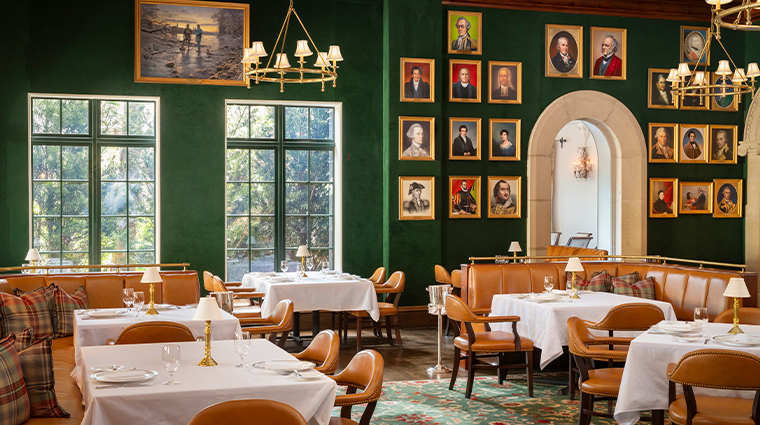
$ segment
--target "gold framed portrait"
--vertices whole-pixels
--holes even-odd
[[[481,98],[482,79],[481,61],[477,60],[449,59],[449,70],[451,89],[449,93],[449,102],[481,103]]]
[[[680,150],[676,145],[675,141],[679,136],[679,125],[670,123],[649,123],[648,127],[649,147],[649,163],[677,163]]]
[[[712,111],[722,111],[735,112],[739,110],[739,96],[733,95],[734,89],[732,88],[726,88],[726,96],[715,96],[710,99],[710,103]],[[720,76],[712,72],[712,85],[723,84],[727,84],[731,87],[732,83],[730,75],[724,76]]]
[[[709,131],[709,125],[695,124],[679,124],[679,136],[678,143],[680,151],[679,156],[679,163],[707,163],[707,154],[709,150],[709,144],[707,136]]]
[[[738,135],[738,125],[710,125],[709,132],[709,163],[714,164],[737,164]]]
[[[521,191],[521,176],[489,176],[487,188],[488,204],[488,218],[521,218],[521,205],[520,201]]]
[[[713,210],[713,182],[679,182],[679,212],[682,214],[712,214]]]
[[[713,214],[713,218],[741,218],[743,213],[743,179],[714,179],[715,194],[713,198],[714,205]]]
[[[650,218],[674,218],[678,216],[678,178],[649,178],[650,185],[648,208]]]
[[[680,104],[678,109],[685,110],[691,110],[706,111],[710,109],[711,99],[706,96],[695,96],[679,95],[679,100]],[[687,93],[697,94],[702,89],[688,89]],[[710,72],[705,72],[705,82],[710,81]]]
[[[447,43],[448,53],[478,55],[482,55],[482,13],[466,11],[456,11],[448,10],[447,31],[448,32]]]
[[[671,93],[671,83],[666,81],[669,73],[669,69],[664,69],[648,68],[648,100],[647,107],[655,109],[678,109],[678,96]]]
[[[449,122],[450,133],[449,142],[449,160],[481,160],[481,118],[458,118],[450,117]]]
[[[513,104],[522,104],[522,62],[516,62],[488,61],[489,79],[488,103]]]
[[[546,24],[545,29],[546,34],[545,43],[545,77],[558,77],[583,78],[583,30],[582,26],[577,26]]]
[[[413,102],[434,103],[435,99],[435,59],[406,58],[402,57],[400,73],[401,78],[400,85],[400,96],[401,102]]]
[[[627,29],[599,27],[590,27],[590,48],[589,61],[590,79],[626,80],[627,76]]]
[[[680,26],[680,62],[684,62],[692,64],[710,65],[710,51],[705,49],[707,44],[709,27]]]
[[[521,119],[489,119],[489,128],[490,132],[489,143],[489,160],[494,161],[520,161],[521,142]]]
[[[480,197],[481,176],[449,176],[449,218],[481,218]]]
[[[435,220],[435,177],[421,177],[399,176],[399,220]]]
[[[413,117],[399,116],[399,160],[435,161],[435,117]]]

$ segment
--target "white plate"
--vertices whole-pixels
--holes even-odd
[[[696,334],[698,335],[672,335],[673,340],[676,342],[686,343],[703,342],[704,340],[701,334]]]
[[[556,289],[552,290],[552,293],[558,295],[569,295],[569,293],[567,290],[563,290]]]
[[[91,370],[98,372],[111,371],[116,371],[121,370],[125,367],[124,366],[116,364],[112,364],[108,365],[103,365],[95,366],[91,367]]]
[[[124,310],[98,310],[96,311],[92,311],[86,314],[90,316],[90,317],[101,318],[115,317],[126,313]]]
[[[313,380],[318,379],[324,376],[321,372],[311,369],[312,370],[299,371],[297,376],[299,380]]]
[[[314,368],[315,364],[311,362],[292,360],[272,360],[270,361],[262,361],[254,363],[252,367],[256,368],[278,372],[306,371]]]
[[[560,301],[562,297],[557,297],[551,296],[553,297],[532,297],[524,298],[528,301],[539,303],[549,302]]]
[[[671,325],[665,324],[661,324],[657,326],[662,332],[670,334],[680,334],[698,332],[698,328],[695,328],[688,324],[679,324]]]
[[[756,346],[760,345],[760,338],[752,336],[747,336],[747,342],[741,342],[735,341],[735,335],[717,335],[712,338],[717,343],[729,346],[744,347],[752,346]]]
[[[166,304],[154,304],[154,308],[158,311],[172,310],[177,308],[177,306],[176,305]],[[150,305],[151,304],[147,303],[142,306],[141,310],[148,310],[150,307]]]
[[[529,295],[523,294],[505,294],[509,297],[517,299],[522,299],[527,297]]]
[[[144,381],[152,378],[158,375],[156,371],[144,369],[146,370],[122,371],[111,372],[105,371],[96,373],[91,375],[91,378],[101,382],[114,383],[127,383]]]

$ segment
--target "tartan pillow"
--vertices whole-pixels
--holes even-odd
[[[15,343],[14,345],[17,353],[30,346],[34,343],[34,335],[33,331],[31,327],[27,327],[20,333],[15,336]]]
[[[618,278],[613,278],[613,291],[615,294],[631,296],[655,300],[655,281],[654,277],[649,277],[641,281],[631,284],[628,283]]]
[[[617,279],[629,284],[630,285],[632,285],[638,282],[639,282],[639,275],[638,271],[635,271],[631,273],[630,274],[617,277],[611,276],[609,283],[611,290],[612,288],[612,279]]]
[[[54,390],[55,383],[53,367],[52,348],[52,336],[46,336],[39,340],[31,346],[18,353],[20,363],[28,395],[32,417],[69,417],[70,415],[59,406]]]
[[[12,334],[0,340],[0,417],[3,424],[13,425],[20,424],[28,420],[30,416],[30,404],[21,366],[18,355],[14,347],[15,341],[15,334]]]
[[[82,285],[70,295],[57,285],[53,283],[50,285],[54,287],[54,296],[57,322],[56,320],[55,338],[69,336],[73,336],[74,322],[74,310],[79,309],[88,309],[87,293]]]
[[[47,335],[53,335],[55,330],[55,312],[52,286],[47,288],[39,288],[33,291],[25,293],[19,291],[20,295],[16,296],[0,292],[0,336],[7,336],[12,333],[21,334],[26,327],[31,327],[35,336],[40,337]]]
[[[585,281],[581,284],[577,286],[579,290],[588,290],[598,292],[608,292],[607,282],[609,275],[605,270],[601,272],[595,272],[592,277],[590,281]]]

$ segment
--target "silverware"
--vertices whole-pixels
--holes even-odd
[[[144,383],[136,383],[134,384],[121,384],[105,385],[101,385],[95,386],[95,389],[107,389],[120,388],[141,387],[148,387],[153,385],[154,384]]]

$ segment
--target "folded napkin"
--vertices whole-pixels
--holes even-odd
[[[683,324],[665,324],[661,323],[658,327],[662,330],[670,331],[675,332],[690,332],[696,329],[690,325],[685,323]]]
[[[145,372],[141,370],[129,370],[127,371],[114,371],[104,372],[99,376],[102,376],[104,380],[113,381],[131,381],[136,380],[142,378],[146,376]]]
[[[749,342],[749,338],[748,335],[744,334],[739,334],[734,336],[734,342],[741,343],[747,343]]]
[[[553,294],[535,294],[530,296],[531,299],[554,299],[557,297]]]
[[[554,294],[560,294],[562,295],[567,294],[570,292],[566,290],[553,289],[552,292]]]
[[[345,276],[338,276],[337,279],[340,280],[357,280],[352,276],[349,275]]]
[[[272,277],[270,281],[273,283],[279,283],[290,282],[294,281],[294,279],[289,277]]]

